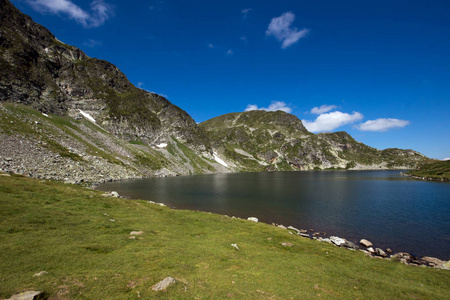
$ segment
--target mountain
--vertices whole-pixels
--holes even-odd
[[[308,132],[297,117],[280,111],[274,112],[256,111],[224,115],[207,121],[199,125],[184,111],[159,95],[142,90],[132,85],[121,71],[109,62],[89,57],[79,49],[59,41],[51,32],[22,13],[7,0],[0,1],[0,170],[41,178],[55,179],[70,182],[99,182],[111,180],[152,176],[167,176],[238,171],[303,170],[335,168],[371,169],[388,168],[412,168],[427,158],[412,150],[388,149],[381,151],[357,142],[345,132],[314,134]]]
[[[328,169],[399,169],[412,168],[427,158],[416,151],[395,149],[378,150],[356,141],[346,132],[325,133],[313,134],[307,131],[300,120],[293,115],[280,111],[273,112],[261,111],[251,111],[247,112],[226,114],[199,124],[207,133],[216,152],[224,157],[225,161],[235,169],[244,171],[305,170]]]
[[[158,174],[165,175],[203,173],[225,171],[223,167],[214,161],[209,140],[203,131],[187,113],[161,96],[136,88],[117,67],[108,62],[87,56],[83,51],[60,41],[48,30],[19,11],[7,0],[0,0],[0,110],[3,126],[0,130],[4,134],[8,131],[8,137],[4,135],[1,156],[13,159],[8,162],[3,161],[6,170],[17,170],[23,163],[7,151],[14,148],[13,135],[24,144],[28,141],[32,146],[26,155],[36,167],[37,171],[24,172],[60,179],[74,176],[61,171],[57,164],[43,165],[32,156],[36,147],[44,149],[47,157],[73,152],[86,157],[104,152],[103,159],[110,155],[117,160],[106,159],[108,163],[116,170],[117,175],[111,177],[106,170],[94,170],[88,177],[96,177],[95,173],[104,173],[105,178],[138,177]],[[72,164],[79,174],[86,173],[85,168]],[[90,165],[92,161],[77,158],[79,163]],[[36,114],[28,108],[38,111],[43,114]]]

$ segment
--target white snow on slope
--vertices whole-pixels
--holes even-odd
[[[90,115],[87,113],[81,110],[78,111],[84,116],[82,117],[84,117],[90,121],[94,123],[96,123],[95,119]]]
[[[169,145],[166,143],[162,143],[158,145],[156,145],[156,147],[161,148],[165,148]]]
[[[226,167],[228,167],[228,166],[225,161],[224,162],[221,158],[220,159],[214,151],[214,157],[215,161],[222,165]]]

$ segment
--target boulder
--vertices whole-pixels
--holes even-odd
[[[361,245],[368,248],[368,247],[372,247],[373,245],[371,242],[365,239],[361,239],[359,243]]]
[[[370,246],[367,250],[368,252],[373,254],[374,252],[375,254],[375,250],[371,247]]]
[[[157,291],[161,291],[166,289],[171,285],[175,283],[176,283],[175,279],[171,277],[166,277],[166,278],[156,284],[152,287],[152,290]]]
[[[292,226],[288,226],[287,229],[296,231],[298,234],[300,231],[300,230]]]
[[[345,243],[341,245],[344,247],[351,249],[358,249],[359,247],[353,242],[346,240],[345,239]]]
[[[310,238],[309,234],[303,233],[298,233],[298,235],[301,235],[299,236]]]
[[[387,256],[386,252],[379,248],[376,248],[375,250],[375,254],[381,257],[387,257]]]
[[[443,268],[446,261],[443,261],[437,258],[433,257],[429,257],[425,256],[426,257],[422,257],[422,260],[437,268]]]
[[[331,236],[330,239],[335,245],[340,246],[344,244],[345,244],[346,240],[345,239],[334,236]]]
[[[42,297],[42,292],[38,291],[28,291],[15,295],[14,295],[10,298],[7,300],[32,300],[39,299],[41,295]]]
[[[248,217],[247,220],[255,222],[258,222],[258,218],[254,217]]]

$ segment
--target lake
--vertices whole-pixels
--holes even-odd
[[[316,232],[323,232],[357,242],[362,238],[370,240],[375,247],[390,248],[395,252],[408,252],[418,256],[432,256],[447,260],[450,260],[450,183],[421,181],[400,175],[400,171],[309,171],[305,172],[283,172],[241,173],[152,178],[106,183],[100,186],[100,190],[109,191],[113,190],[124,196],[161,202],[173,208],[206,211],[244,218],[257,217],[261,222],[291,225],[300,229],[312,229]]]

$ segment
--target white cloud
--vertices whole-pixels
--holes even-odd
[[[137,88],[143,88],[144,84],[143,82],[138,82],[137,86],[139,87]]]
[[[85,27],[97,27],[102,25],[113,13],[112,7],[108,4],[101,0],[95,0],[91,2],[91,13],[87,12],[75,4],[70,0],[27,0],[31,7],[36,10],[43,13],[49,12],[55,14],[64,14],[79,23]]]
[[[450,158],[446,158],[442,159],[442,161],[446,161],[450,160]]]
[[[208,43],[208,48],[212,49],[216,47],[214,45],[210,43],[209,45]]]
[[[268,108],[263,107],[259,108],[258,107],[257,105],[249,104],[245,110],[245,111],[260,110],[271,111],[275,111],[279,110],[284,111],[288,113],[290,113],[292,112],[292,108],[288,107],[286,103],[281,101],[272,101]]]
[[[241,12],[242,13],[244,20],[248,15],[251,10],[252,12],[252,8],[248,8],[246,9],[242,9]]]
[[[358,125],[357,128],[362,131],[380,131],[380,132],[389,130],[390,129],[400,127],[404,127],[410,124],[410,122],[406,120],[402,120],[389,118],[378,118],[380,119],[373,120],[369,120],[363,123]]]
[[[356,122],[363,119],[363,115],[358,112],[354,112],[351,114],[345,113],[338,111],[334,111],[336,112],[324,113],[319,115],[314,121],[302,120],[303,124],[309,131],[314,132],[318,132],[331,131],[335,129],[344,125]]]
[[[273,18],[270,23],[266,32],[266,36],[273,36],[282,43],[282,48],[284,49],[290,46],[295,43],[300,39],[306,36],[309,31],[310,30],[305,28],[301,30],[291,26],[295,19],[295,15],[291,12],[286,12],[279,17]]]
[[[338,107],[335,105],[322,105],[319,107],[314,107],[311,111],[312,114],[319,114],[319,115],[330,111],[335,109]]]
[[[93,48],[94,48],[94,47],[102,45],[102,42],[97,41],[92,39],[87,39],[89,40],[85,42],[82,44],[88,47]]]
[[[233,55],[234,53],[232,49],[229,49],[226,53],[227,56]]]

